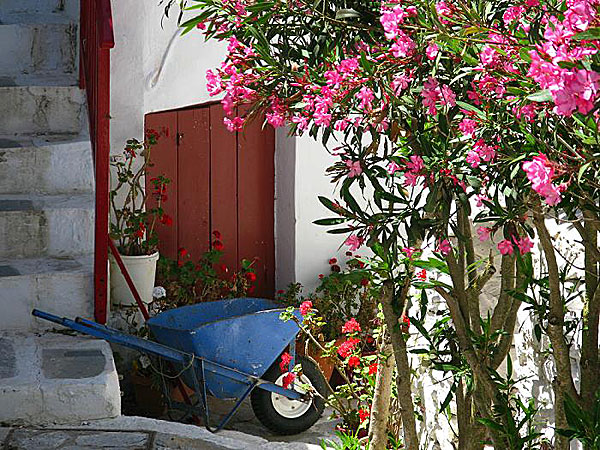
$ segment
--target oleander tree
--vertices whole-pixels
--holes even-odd
[[[498,448],[534,448],[535,433],[527,430],[535,408],[513,395],[514,378],[499,371],[511,348],[517,312],[525,302],[538,322],[536,333],[547,335],[554,366],[555,424],[558,429],[570,427],[566,402],[592,414],[600,369],[598,335],[600,308],[598,231],[600,227],[600,149],[598,132],[600,84],[600,0],[544,0],[370,1],[288,0],[266,1],[234,0],[192,0],[185,7],[190,18],[182,24],[185,32],[203,32],[208,39],[228,40],[227,55],[221,66],[207,73],[209,93],[222,96],[226,126],[233,132],[262,113],[273,127],[289,126],[291,134],[308,133],[339,159],[327,172],[339,187],[339,198],[319,198],[332,215],[317,222],[344,236],[351,250],[367,245],[377,257],[376,271],[385,287],[381,300],[394,356],[405,448],[419,449],[419,424],[416,418],[407,345],[399,323],[414,290],[422,291],[421,309],[426,311],[428,294],[436,293],[446,301],[448,319],[433,333],[414,320],[429,346],[426,351],[438,369],[451,372],[455,379],[446,401],[455,403],[461,449],[481,448],[488,439]],[[564,259],[552,235],[556,226],[569,224],[579,236],[584,267]],[[499,276],[501,287],[494,309],[483,315],[481,297],[487,281]],[[478,255],[475,243],[492,239],[496,245],[489,255]],[[535,242],[539,242],[543,263],[540,272],[535,269],[531,254]],[[377,427],[372,427],[371,448],[386,448]],[[415,275],[415,268],[439,272],[440,277],[424,280]],[[575,298],[585,305],[575,318],[567,314]],[[570,357],[571,344],[578,342],[582,350],[577,365]],[[568,449],[568,436],[556,435],[555,449]]]

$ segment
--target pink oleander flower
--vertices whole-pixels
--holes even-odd
[[[355,177],[359,176],[362,172],[360,161],[356,161],[346,160],[345,162],[346,166],[348,169],[348,177],[352,178]]]
[[[410,155],[410,162],[407,163],[407,167],[409,171],[417,173],[424,169],[424,162],[422,158],[420,156],[416,155],[412,155],[411,157]]]
[[[360,90],[355,96],[360,100],[360,108],[366,111],[372,111],[372,102],[375,98],[372,90],[368,86],[363,86]]]
[[[481,159],[479,155],[480,154],[473,150],[470,150],[467,154],[466,161],[472,168],[478,168],[481,162]]]
[[[445,85],[444,84],[441,88],[441,94],[440,103],[447,106],[452,107],[456,105],[456,98],[455,94],[449,86]]]
[[[393,175],[396,172],[401,170],[401,168],[395,161],[391,161],[387,166],[387,168],[386,168],[389,174]]]
[[[451,16],[452,12],[445,1],[440,1],[435,4],[436,11],[439,16]]]
[[[480,226],[477,231],[480,242],[484,242],[490,239],[492,228]]]
[[[351,235],[344,241],[345,245],[349,247],[350,251],[354,252],[355,251],[362,246],[364,242],[364,238],[360,237],[356,235]]]
[[[266,118],[268,123],[275,128],[277,128],[281,127],[286,124],[285,123],[285,118],[281,112],[277,111],[271,111],[273,112],[266,113]]]
[[[513,252],[513,245],[511,241],[505,239],[505,240],[500,241],[497,245],[498,250],[499,250],[502,255],[511,255]]]
[[[402,31],[399,31],[397,36],[394,41],[390,49],[394,57],[399,58],[404,58],[409,56],[416,46],[415,42],[406,34]]]
[[[419,251],[419,250],[413,247],[404,247],[403,249],[402,247],[402,252],[406,254],[409,259],[412,259],[412,256]]]
[[[426,54],[427,58],[431,60],[435,60],[435,59],[439,53],[439,48],[435,42],[430,42],[426,49]]]
[[[222,84],[222,80],[219,74],[214,72],[211,70],[207,70],[206,74],[207,84],[207,89],[210,96],[218,95],[223,91]]]
[[[418,179],[419,175],[413,172],[405,172],[404,175],[405,180],[404,181],[404,185],[407,186],[416,186],[417,184]]]
[[[243,129],[244,119],[241,117],[235,117],[232,119],[226,117],[222,120],[229,132],[242,131]]]
[[[471,119],[465,118],[459,124],[459,130],[467,137],[472,137],[474,134],[476,130],[477,125],[477,121]]]
[[[349,125],[349,123],[348,121],[344,119],[339,119],[341,120],[337,120],[334,125],[334,129],[337,131],[342,131],[346,130]]]
[[[529,237],[525,236],[525,237],[518,239],[515,238],[515,242],[517,245],[522,256],[523,255],[527,253],[530,252],[534,245],[532,241],[531,241]]]
[[[446,256],[451,253],[452,248],[448,239],[444,239],[440,241],[438,241],[438,245],[436,249],[436,251],[440,253],[444,256]]]
[[[489,201],[489,199],[487,196],[480,194],[479,194],[475,196],[476,201],[476,205],[477,207],[481,207],[484,205],[483,201]]]
[[[522,168],[526,173],[528,179],[532,184],[532,189],[542,196],[548,205],[553,206],[559,203],[562,198],[559,188],[552,184],[552,179],[554,176],[555,171],[547,157],[541,153],[537,156],[533,157],[532,161],[526,161],[522,163]]]
[[[398,74],[400,75],[395,75],[392,81],[391,86],[396,96],[399,96],[403,90],[407,88],[412,79],[409,75],[405,74]]]

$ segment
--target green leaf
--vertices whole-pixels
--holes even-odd
[[[547,90],[542,90],[532,94],[528,95],[526,98],[531,101],[536,102],[547,102],[552,100],[552,96],[549,90],[545,89]]]
[[[577,178],[578,182],[580,182],[585,172],[590,166],[592,163],[592,161],[591,161],[581,166],[581,167],[578,172],[578,176]]]
[[[313,224],[326,226],[335,225],[341,224],[346,222],[346,219],[342,218],[323,218],[325,219],[320,219],[313,221]]]
[[[600,37],[600,27],[594,27],[596,28],[591,28],[583,32],[577,34],[572,38],[575,40],[588,40],[599,39]]]

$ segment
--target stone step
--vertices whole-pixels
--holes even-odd
[[[19,86],[17,87],[0,87],[0,135],[8,135],[25,134],[29,135],[44,134],[62,134],[69,133],[78,134],[87,127],[85,95],[83,91],[76,87],[52,86],[48,87],[36,86]]]
[[[39,320],[31,315],[31,311],[35,308],[58,315],[93,317],[93,256],[72,258],[0,259],[0,326],[0,330],[29,331],[49,330],[58,326],[48,322]]]
[[[18,425],[81,423],[85,421],[119,416],[121,407],[119,381],[110,347],[106,342],[89,338],[51,333],[40,334],[0,334],[0,422]],[[48,447],[52,439],[35,448],[59,448],[54,446]]]
[[[0,76],[0,87],[29,86],[56,86],[61,87],[78,86],[78,73],[60,73],[49,71],[51,72],[38,72],[31,74],[24,74]]]
[[[0,23],[37,23],[35,18],[44,18],[44,21],[52,22],[58,20],[58,16],[64,20],[65,17],[71,21],[79,19],[79,0],[2,0],[0,3]]]
[[[43,194],[63,194],[87,192],[92,192],[94,188],[94,178],[91,145],[88,136],[80,136],[60,136],[15,137],[5,138],[0,135],[0,195],[7,194],[24,194],[28,193]]]
[[[94,216],[94,200],[92,194],[41,196],[29,195],[0,195],[0,258],[25,258],[39,256],[52,256],[59,257],[90,254],[93,250]]]
[[[47,24],[6,24],[0,25],[0,76],[18,75],[23,73],[30,74],[41,72],[51,72],[71,74],[78,71],[78,27],[76,23],[58,24]]]

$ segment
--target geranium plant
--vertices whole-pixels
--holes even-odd
[[[185,248],[179,248],[176,261],[162,256],[159,260],[157,277],[158,281],[166,290],[165,297],[159,300],[162,309],[174,308],[191,304],[228,298],[244,297],[254,292],[256,277],[254,270],[254,260],[241,260],[240,269],[236,270],[221,263],[221,258],[225,249],[220,232],[216,230],[213,233],[214,239],[210,249],[198,257],[190,254]]]
[[[111,209],[110,238],[116,241],[118,250],[122,255],[135,256],[152,254],[157,251],[158,239],[156,228],[159,223],[169,227],[174,219],[164,212],[162,205],[167,199],[167,186],[171,181],[162,174],[147,180],[146,175],[148,168],[152,165],[150,157],[152,147],[156,144],[159,138],[158,132],[149,129],[143,142],[134,138],[127,141],[122,156],[110,163],[114,170],[115,180],[114,186],[109,195]],[[150,207],[147,201],[150,195],[156,199],[154,206]]]

